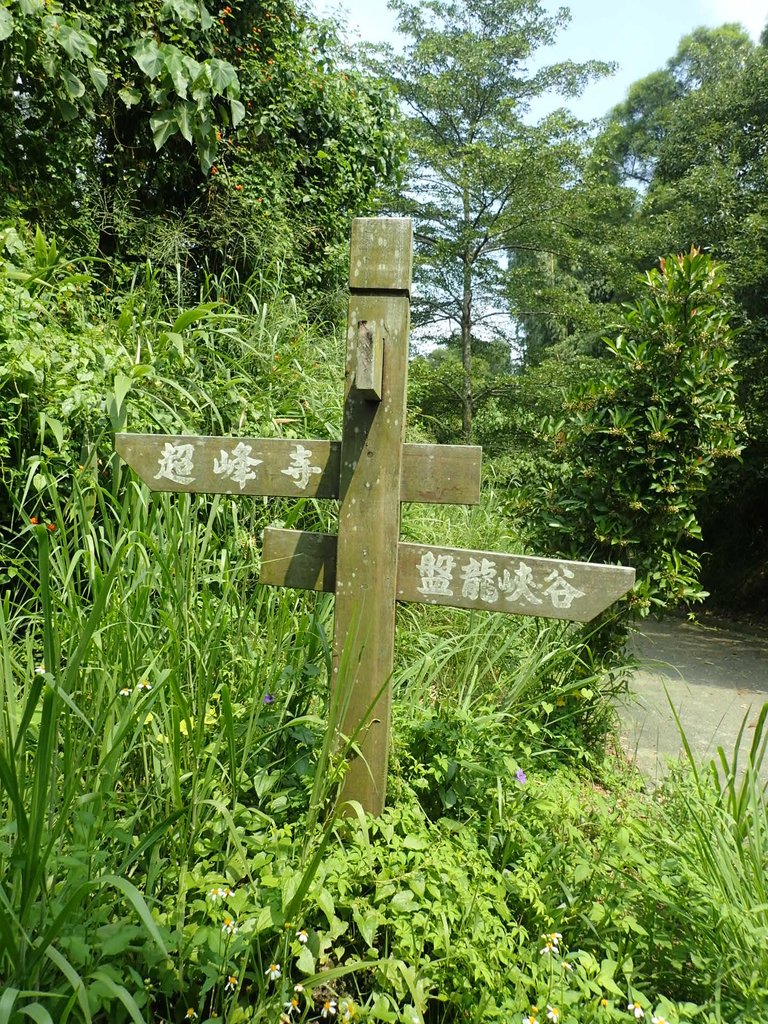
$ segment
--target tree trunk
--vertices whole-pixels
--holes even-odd
[[[465,243],[463,255],[463,278],[461,328],[462,362],[463,371],[462,394],[462,428],[463,442],[468,443],[471,439],[473,412],[472,361],[472,287],[473,283],[472,264],[472,256],[469,244]],[[463,198],[465,238],[467,237],[470,217],[469,195],[465,189]]]

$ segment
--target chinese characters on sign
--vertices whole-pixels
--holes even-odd
[[[193,458],[194,448],[192,444],[177,444],[165,443],[162,454],[158,460],[158,471],[154,477],[155,481],[164,478],[176,483],[187,484],[193,482]]]
[[[312,452],[300,444],[296,444],[292,454],[290,467],[281,471],[285,475],[291,477],[302,490],[306,489],[310,479],[311,475],[321,473],[320,467],[310,465],[310,461],[312,457]]]
[[[239,484],[241,491],[247,481],[256,479],[256,473],[252,471],[251,467],[261,465],[263,460],[251,458],[252,446],[239,442],[231,454],[221,449],[221,460],[214,458],[214,473],[230,479]]]
[[[213,456],[213,473],[238,485],[242,492],[247,482],[258,479],[254,468],[263,464],[264,460],[252,457],[252,445],[239,442],[230,452],[221,447],[219,457]],[[195,482],[194,445],[190,443],[172,443],[166,442],[158,459],[158,471],[154,475],[155,480],[165,479],[177,484],[187,485]],[[305,490],[312,475],[322,473],[322,467],[311,465],[312,451],[298,443],[293,446],[289,466],[279,471],[293,480],[297,488]]]
[[[586,595],[569,581],[574,579],[574,573],[563,564],[536,579],[531,566],[521,560],[512,572],[506,567],[500,573],[494,560],[470,557],[460,568],[461,596],[472,600],[480,600],[488,604],[496,604],[501,593],[508,602],[524,601],[534,607],[543,605],[547,599],[555,609],[570,609],[574,601]],[[418,592],[426,596],[441,597],[453,597],[454,569],[458,560],[453,556],[429,551],[422,556],[418,566],[420,581]]]

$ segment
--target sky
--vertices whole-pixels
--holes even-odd
[[[569,0],[561,0],[571,10],[571,23],[559,36],[555,46],[539,52],[543,64],[567,59],[578,61],[593,59],[617,62],[618,67],[613,77],[589,85],[580,98],[568,102],[568,108],[585,120],[602,116],[623,99],[632,83],[663,66],[674,55],[681,37],[700,26],[716,26],[728,22],[740,22],[756,41],[768,19],[768,0]],[[394,17],[388,10],[386,0],[347,0],[334,4],[321,0],[314,0],[314,6],[321,13],[342,10],[352,38],[358,37],[371,42],[395,42]],[[561,5],[556,0],[543,0],[543,6],[553,11]]]

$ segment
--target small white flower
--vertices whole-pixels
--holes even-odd
[[[627,1008],[628,1012],[632,1013],[637,1020],[643,1019],[645,1015],[643,1009],[639,1003],[635,1001],[628,1004]]]
[[[544,947],[540,951],[540,955],[549,955],[553,953],[553,952],[557,952],[557,948],[551,941],[547,941]]]
[[[546,1017],[554,1024],[558,1024],[560,1013],[559,1009],[548,1004],[547,1012]]]
[[[302,944],[306,944],[308,941],[308,934],[306,930],[300,929],[296,934],[298,941]]]
[[[194,1020],[198,1019],[198,1015],[194,1009],[195,1008],[189,1008],[185,1015],[185,1019],[190,1020]]]
[[[303,985],[299,983],[297,983],[294,987],[294,992],[297,993],[303,993],[304,991]]]
[[[225,917],[222,927],[222,931],[230,935],[234,935],[238,930],[235,920],[229,917]]]
[[[128,688],[124,687],[119,690],[119,695],[122,697],[128,697],[132,694],[130,688]]]
[[[35,674],[40,675],[45,675],[46,669],[44,664],[41,664],[35,667]]]
[[[142,680],[137,686],[136,689],[142,691],[151,691],[152,687],[150,683],[146,680]]]
[[[652,1016],[652,1024],[669,1024],[665,1017],[659,1016]]]
[[[357,1007],[353,1000],[349,998],[341,999],[339,1006],[340,1016],[343,1021],[350,1022],[355,1016],[357,1012]],[[414,1018],[417,1024],[419,1024],[418,1018]]]
[[[286,1014],[291,1015],[295,1013],[299,1012],[299,997],[295,994],[291,999],[291,1000],[284,1003],[284,1007]]]
[[[208,892],[208,897],[213,904],[219,900],[222,900],[233,895],[233,891],[227,886],[215,886]]]
[[[337,1011],[337,1004],[335,999],[327,999],[324,1004],[321,1013],[322,1017],[327,1019],[327,1018],[335,1016]]]
[[[279,963],[272,963],[264,974],[272,981],[278,980],[281,976],[281,968]]]
[[[565,970],[569,971],[573,971],[574,968],[573,968],[572,964],[566,961],[562,961],[562,966]]]
[[[238,984],[238,980],[236,976],[228,976],[226,984],[224,990],[226,992],[234,992]]]

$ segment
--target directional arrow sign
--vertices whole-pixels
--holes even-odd
[[[399,542],[398,546],[397,583],[397,600],[586,622],[591,620],[633,587],[636,570],[627,567]],[[263,554],[260,583],[333,592],[345,587],[345,581],[337,579],[336,562],[337,539],[334,535],[269,528],[264,531]]]
[[[341,441],[117,434],[116,450],[152,490],[339,499],[339,536],[266,529],[260,582],[332,592],[336,595],[331,687],[343,691],[339,706],[346,708],[340,732],[359,739],[343,785],[342,799],[359,801],[367,812],[380,813],[385,803],[396,601],[410,601],[582,621],[590,620],[634,586],[633,569],[511,554],[404,543],[399,540],[401,502],[475,503],[479,500],[481,451],[478,447],[404,444],[412,246],[411,221],[385,218],[354,220],[352,234],[344,415]],[[345,679],[339,669],[343,660],[349,666]]]

